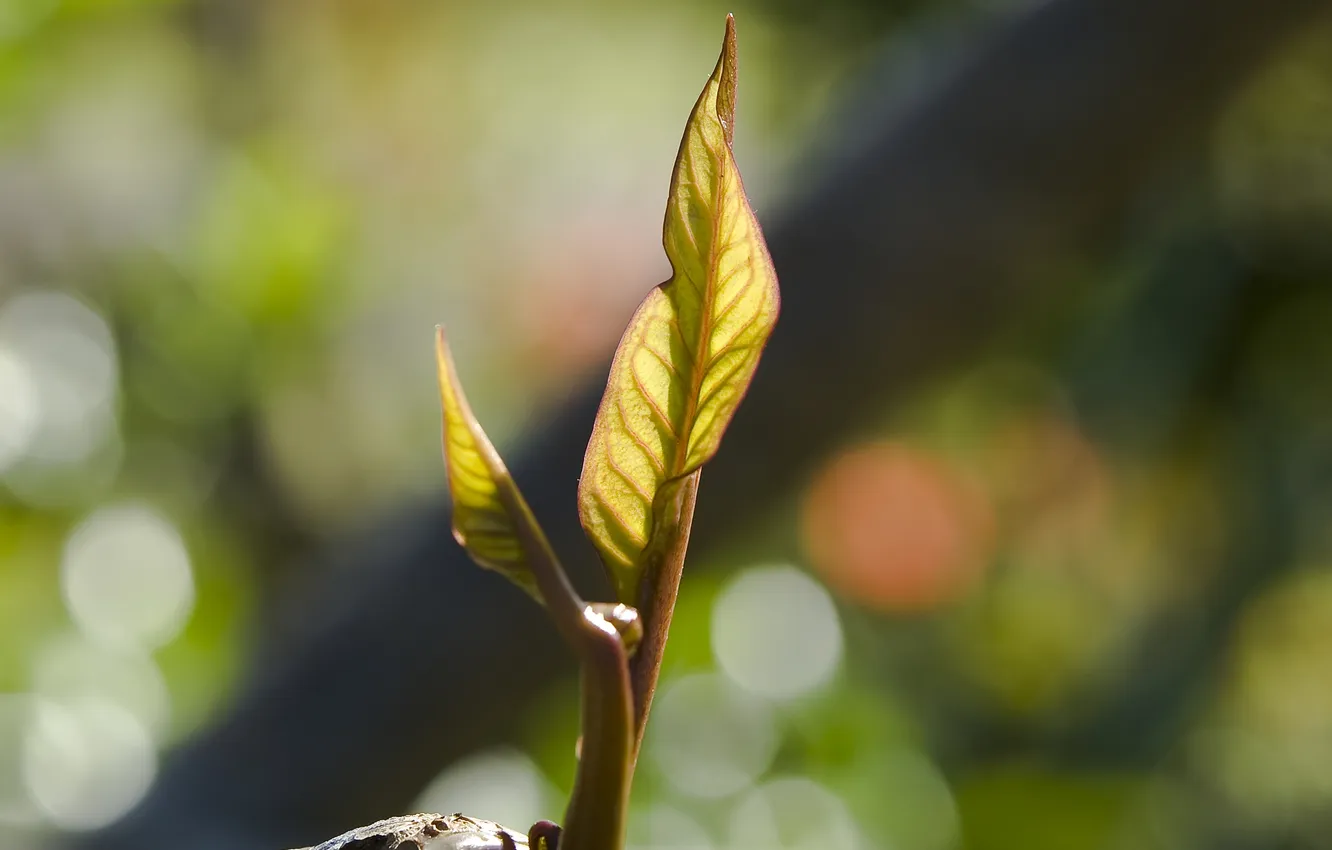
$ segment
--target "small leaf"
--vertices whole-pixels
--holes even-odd
[[[736,81],[736,45],[733,19],[728,16],[723,51],[688,121],[671,180],[662,242],[674,273],[669,280],[652,290],[634,315],[617,349],[578,483],[581,522],[609,570],[621,600],[636,605],[637,586],[679,483],[712,457],[752,377],[779,310],[777,279],[759,227],[747,200],[732,151]]]
[[[527,561],[517,525],[521,522],[529,531],[529,538],[537,540],[548,550],[548,545],[530,510],[495,449],[476,420],[462,391],[442,329],[437,327],[436,348],[439,383],[443,413],[443,444],[448,483],[453,502],[453,535],[478,564],[503,574],[539,601],[543,601],[531,566]]]

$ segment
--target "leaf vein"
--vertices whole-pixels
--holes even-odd
[[[603,488],[600,480],[594,478],[592,484],[598,503],[605,514],[612,518],[621,530],[633,543],[641,548],[646,542],[628,523],[625,518],[615,507],[613,501],[608,499]],[[624,559],[625,564],[632,562],[626,555]]]
[[[609,465],[612,471],[632,488],[643,502],[650,505],[652,501],[652,497],[645,489],[642,484],[623,469],[612,452],[608,451],[606,455]]]
[[[664,476],[664,469],[661,461],[647,443],[632,426],[624,408],[624,399],[618,395],[615,400],[617,413],[624,427],[625,431],[633,442],[640,448],[658,474]]]
[[[721,323],[728,315],[743,299],[747,293],[747,287],[742,285],[736,295],[727,303],[723,309],[714,315],[712,321],[714,328]],[[725,287],[725,281],[718,284],[718,291]],[[733,277],[734,273],[730,276]]]
[[[678,311],[672,310],[665,320],[670,327],[674,330],[681,344],[683,353],[688,359],[691,366],[696,365],[697,361],[694,351],[689,341],[685,339],[683,328],[679,320]]]
[[[732,377],[738,372],[749,362],[749,358],[739,356],[733,365],[727,367],[720,377],[708,391],[701,396],[696,409],[701,411],[719,394],[721,390],[727,387]]]
[[[644,339],[640,343],[644,351],[651,355],[666,368],[670,375],[679,376],[679,371],[675,365],[664,355],[657,350]]]
[[[742,353],[759,347],[751,343],[739,345],[730,345],[740,335],[738,334],[730,339],[727,343],[719,347],[708,359],[705,365],[705,374],[711,372],[718,362],[729,355]]]
[[[635,367],[631,362],[629,370],[629,374],[640,395],[648,405],[670,437],[674,440],[680,440],[675,427],[650,392],[642,379],[638,374]]]

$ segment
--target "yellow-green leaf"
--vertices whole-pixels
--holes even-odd
[[[656,530],[661,529],[674,483],[691,474],[716,453],[723,433],[749,384],[779,311],[779,296],[776,277],[760,228],[746,197],[732,151],[736,81],[736,45],[733,19],[728,16],[722,53],[689,118],[670,183],[663,241],[673,272],[671,278],[651,291],[632,319],[617,350],[578,484],[581,522],[611,573],[620,599],[635,605],[637,586]]]
[[[528,539],[536,540],[549,552],[544,535],[494,447],[475,418],[462,391],[442,327],[438,328],[436,339],[437,364],[443,415],[443,444],[448,483],[453,502],[453,535],[478,564],[502,573],[538,600],[543,600],[531,567],[527,560],[517,526],[522,523],[528,531]]]

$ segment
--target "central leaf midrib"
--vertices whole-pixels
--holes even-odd
[[[716,296],[714,289],[717,280],[720,252],[717,247],[721,220],[721,196],[725,167],[725,155],[716,157],[719,161],[712,180],[711,233],[709,243],[709,255],[701,265],[705,271],[704,294],[698,325],[698,337],[691,360],[689,392],[685,400],[685,414],[682,418],[680,435],[675,444],[671,467],[674,477],[680,475],[685,467],[703,381],[710,358],[704,347],[711,337],[713,316],[710,307]],[[700,142],[709,155],[715,155],[700,129]],[[714,99],[713,112],[717,111]],[[716,95],[720,95],[720,83]]]

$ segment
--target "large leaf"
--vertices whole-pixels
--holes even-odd
[[[611,573],[621,600],[637,605],[637,587],[657,531],[663,527],[678,483],[715,455],[724,431],[749,384],[779,311],[779,295],[775,273],[756,219],[748,203],[732,152],[736,83],[736,44],[733,18],[728,17],[722,53],[689,118],[672,176],[664,226],[664,247],[673,271],[671,278],[651,291],[631,320],[617,350],[578,484],[581,522]]]
[[[542,597],[523,545],[523,539],[534,540],[546,553],[550,552],[545,537],[495,449],[474,416],[461,388],[442,328],[438,328],[436,339],[437,364],[443,415],[443,445],[448,482],[453,502],[453,532],[455,538],[479,564],[502,573],[541,602]],[[519,523],[527,533],[520,537]]]

